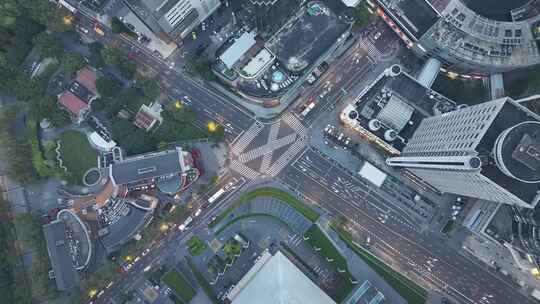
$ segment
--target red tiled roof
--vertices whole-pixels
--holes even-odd
[[[88,107],[88,104],[69,91],[65,91],[67,92],[62,93],[58,100],[58,102],[68,109],[69,111],[78,116],[82,110]]]
[[[155,120],[156,119],[146,112],[142,110],[140,110],[137,114],[134,120],[134,124],[138,127],[144,129],[148,129],[152,124]]]
[[[95,94],[97,94],[96,83],[97,76],[95,72],[89,68],[85,67],[77,73],[77,76],[75,80],[76,81],[85,87],[90,91]]]

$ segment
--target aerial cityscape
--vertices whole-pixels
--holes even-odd
[[[540,304],[540,0],[0,0],[0,303],[113,304]]]

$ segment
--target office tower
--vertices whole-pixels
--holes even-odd
[[[441,191],[529,208],[534,208],[540,198],[539,192],[540,172],[540,117],[510,98],[505,97],[436,116],[425,118],[407,143],[400,156],[387,159],[389,166],[406,168],[415,175]]]

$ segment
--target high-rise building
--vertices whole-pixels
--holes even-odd
[[[376,11],[383,19],[416,54],[423,58],[435,58],[442,63],[444,69],[458,73],[488,75],[486,74],[505,72],[518,68],[524,68],[540,64],[540,33],[537,29],[540,24],[540,2],[523,0],[506,1],[494,0],[376,0],[377,7]]]
[[[406,168],[415,175],[441,191],[529,208],[534,208],[540,199],[540,117],[510,98],[506,97],[473,106],[463,108],[437,116],[426,118],[422,121],[398,157],[387,158],[387,162],[390,166]]]
[[[136,28],[144,25],[157,36],[167,41],[179,41],[184,38],[192,32],[194,28],[202,22],[216,10],[220,5],[220,0],[123,0],[129,10],[128,12],[124,12],[123,20]],[[138,18],[138,21],[131,17],[130,13]]]

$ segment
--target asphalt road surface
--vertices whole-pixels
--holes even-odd
[[[344,215],[356,224],[356,228],[359,232],[368,233],[375,239],[373,249],[391,263],[394,268],[421,282],[442,290],[463,303],[502,304],[515,303],[526,304],[535,302],[520,293],[517,286],[505,281],[497,274],[463,257],[437,237],[428,232],[420,234],[405,216],[390,218],[384,223],[375,215],[381,211],[371,203],[378,199],[372,185],[356,182],[351,173],[336,166],[329,160],[308,148],[307,152],[299,157],[299,161],[286,167],[279,176],[282,181],[333,213]],[[228,129],[227,139],[232,142],[237,138],[255,122],[250,113],[203,83],[199,83],[184,76],[173,69],[169,63],[152,54],[136,43],[108,32],[103,37],[90,33],[105,44],[115,44],[128,52],[136,50],[135,60],[155,70],[158,76],[166,86],[167,94],[174,98],[184,98],[188,96],[192,103],[191,108],[205,119],[217,121]],[[327,107],[343,88],[354,85],[355,80],[363,76],[371,64],[356,55],[362,51],[355,45],[345,56],[341,64],[327,73],[309,93],[311,97],[320,95],[322,90],[326,90],[334,83],[344,79],[344,84],[331,88],[325,104],[306,121],[307,125],[317,117],[319,112]],[[118,295],[136,281],[145,267],[163,258],[167,248],[186,234],[175,231],[154,243],[152,250],[135,265],[124,278],[105,291],[95,303],[107,303],[111,296]],[[323,185],[332,185],[342,178],[362,190],[357,197],[344,196]],[[86,18],[81,18],[81,24],[91,30],[94,22]],[[211,212],[204,212],[201,218],[206,220]],[[200,220],[195,226],[204,225],[204,220]],[[368,199],[372,206],[367,208]],[[218,205],[213,210],[222,207]]]
[[[451,248],[444,244],[442,240],[428,232],[420,233],[414,229],[408,229],[402,225],[389,219],[383,224],[372,211],[372,208],[365,208],[360,196],[354,201],[324,185],[331,185],[339,178],[347,178],[354,182],[357,178],[349,178],[351,174],[314,150],[309,149],[296,160],[294,165],[286,167],[281,173],[280,178],[286,184],[299,191],[311,201],[336,214],[344,215],[357,224],[356,228],[372,236],[374,242],[380,253],[392,259],[392,266],[399,271],[406,273],[449,294],[464,303],[502,304],[515,303],[535,303],[517,291],[519,287],[502,279],[498,273],[491,271],[467,259]],[[371,188],[364,193],[377,193],[375,186],[367,183],[356,182],[356,186]],[[303,171],[299,164],[310,163],[310,171]],[[312,170],[317,170],[328,173],[311,176]]]

